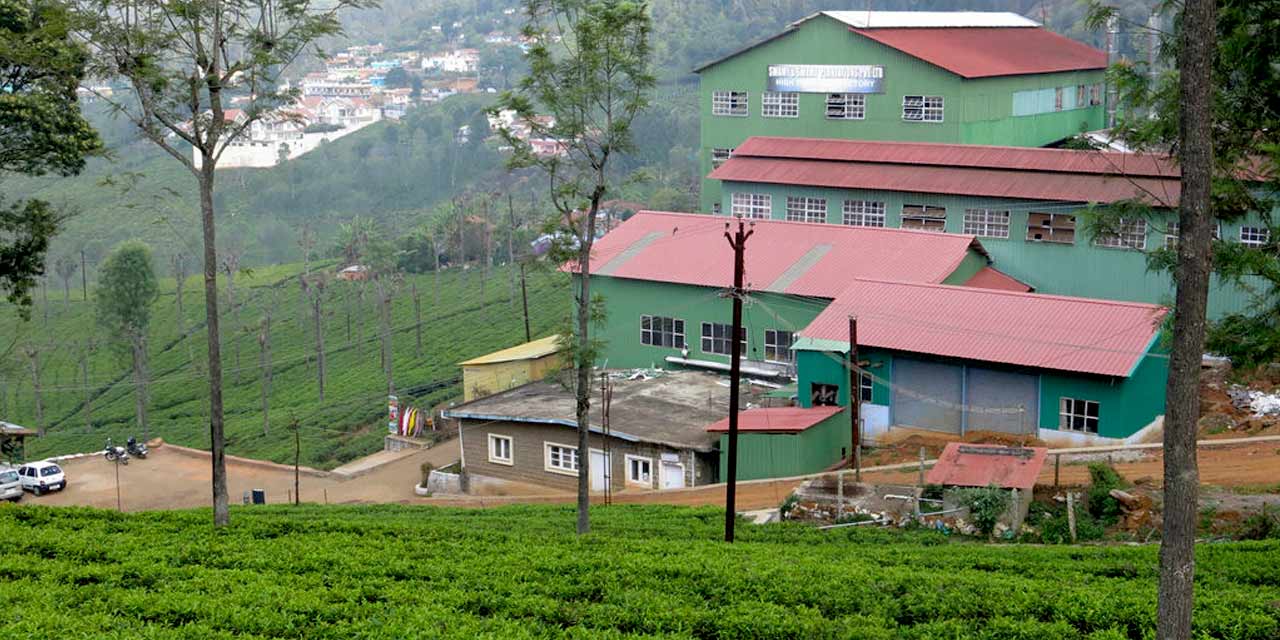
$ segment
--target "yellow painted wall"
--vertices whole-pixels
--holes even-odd
[[[467,402],[541,379],[560,366],[560,354],[556,353],[534,359],[512,361],[463,367],[464,399]]]

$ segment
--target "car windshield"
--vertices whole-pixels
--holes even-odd
[[[56,475],[63,471],[56,465],[51,465],[40,470],[40,475],[46,477]]]
[[[12,470],[0,471],[0,484],[5,484],[19,481],[19,478],[17,472]]]

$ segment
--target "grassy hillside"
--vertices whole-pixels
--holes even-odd
[[[213,531],[207,510],[126,515],[82,509],[0,508],[0,537],[8,541],[0,565],[0,634],[5,637],[457,638],[593,638],[654,637],[747,639],[906,638],[1114,639],[1154,637],[1157,571],[1156,546],[1094,547],[991,546],[946,540],[941,534],[851,529],[824,531],[793,524],[742,527],[734,546],[719,541],[723,513],[715,509],[615,506],[593,511],[593,533],[582,539],[573,534],[573,510],[565,507],[515,507],[484,511],[404,507],[303,507],[234,508],[230,530]],[[1280,542],[1205,544],[1198,549],[1194,634],[1197,638],[1273,639],[1280,635]]]
[[[335,280],[326,290],[322,308],[328,374],[324,402],[319,402],[312,314],[297,279],[301,264],[258,269],[236,278],[236,310],[226,303],[223,277],[223,361],[229,454],[293,461],[293,439],[286,426],[295,416],[303,426],[303,463],[329,468],[378,448],[385,428],[385,382],[378,343],[378,307],[374,286],[349,283]],[[29,442],[29,454],[36,456],[98,449],[109,435],[118,440],[141,431],[134,425],[133,388],[126,357],[112,349],[95,325],[92,301],[82,302],[77,290],[68,304],[54,296],[46,323],[39,307],[29,323],[20,323],[12,309],[0,307],[0,336],[16,336],[18,345],[0,365],[0,419],[37,427],[32,374],[23,348],[32,344],[39,349],[47,436]],[[397,388],[423,408],[461,394],[456,362],[524,341],[518,291],[513,305],[509,299],[512,268],[499,266],[490,273],[481,299],[481,269],[446,269],[439,277],[438,305],[434,274],[407,276],[392,304],[394,371]],[[201,278],[192,276],[185,287],[184,314],[188,336],[179,336],[173,280],[164,281],[150,334],[151,373],[151,432],[169,441],[204,448],[208,446],[207,385],[202,364],[207,352]],[[536,337],[550,333],[568,304],[567,280],[561,273],[532,272],[528,280],[532,325]],[[263,435],[258,326],[271,309],[271,425]],[[419,290],[424,327],[422,356],[417,356],[412,285]],[[84,381],[79,361],[89,339],[95,343],[88,365],[88,386]],[[92,426],[86,426],[85,401],[91,401]]]

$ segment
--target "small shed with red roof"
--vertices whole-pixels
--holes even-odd
[[[745,480],[802,475],[822,471],[836,461],[846,456],[851,426],[848,415],[843,407],[833,406],[811,407],[774,407],[749,409],[739,414],[738,479]],[[727,417],[707,426],[706,431],[720,435],[720,469],[727,469],[727,443],[729,426]]]

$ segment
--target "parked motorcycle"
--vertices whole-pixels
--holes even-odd
[[[146,459],[148,452],[146,444],[138,442],[135,437],[131,436],[127,442],[127,453],[140,459]]]
[[[104,452],[105,459],[109,462],[116,462],[127,465],[128,464],[129,454],[124,447],[114,446],[110,438],[108,438]]]

